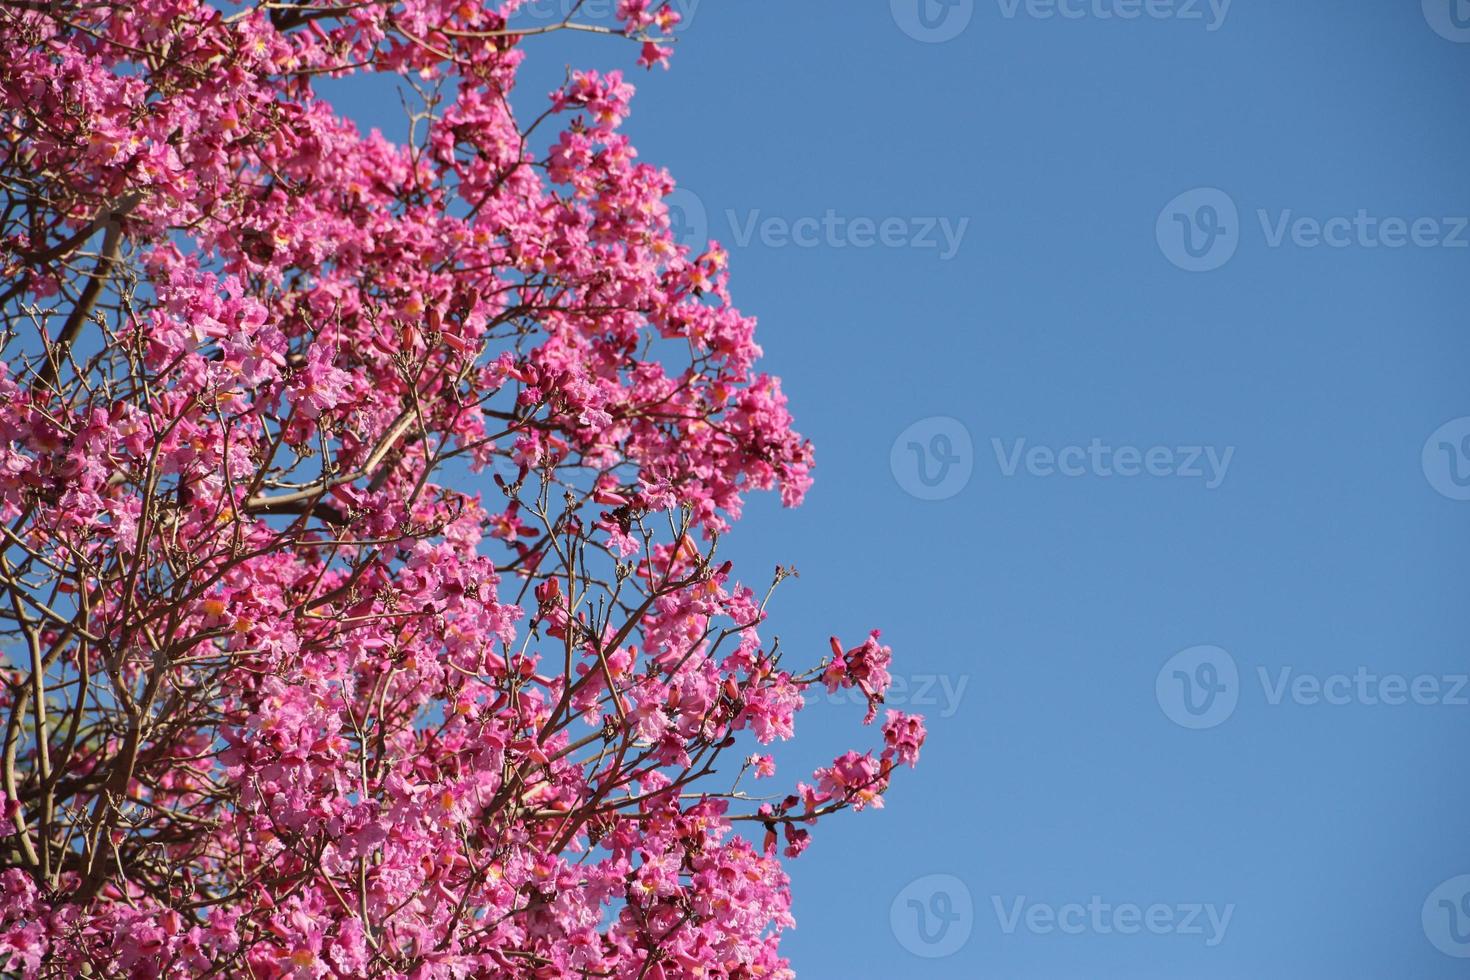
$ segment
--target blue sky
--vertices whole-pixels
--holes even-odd
[[[783,377],[801,430],[817,443],[817,486],[799,511],[759,498],[721,551],[758,584],[777,560],[801,568],[772,605],[783,648],[820,658],[827,637],[883,628],[909,709],[927,714],[932,735],[919,769],[898,782],[885,809],[827,823],[793,871],[799,927],[786,946],[801,976],[821,978],[1445,978],[1465,976],[1470,947],[1470,752],[1470,664],[1463,625],[1470,462],[1470,348],[1463,291],[1470,266],[1470,4],[1461,1],[949,0],[792,3],[706,0],[694,5],[670,72],[641,73],[629,130],[643,157],[675,173],[687,219],[730,248],[735,299],[760,321],[767,369]],[[630,68],[632,51],[606,38],[544,38],[523,79],[532,102],[554,86],[563,65]],[[851,744],[860,707],[825,703],[814,708],[786,776]],[[342,109],[397,136],[396,101],[334,88]]]

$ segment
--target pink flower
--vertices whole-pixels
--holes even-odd
[[[882,727],[885,747],[884,758],[896,757],[899,762],[914,767],[917,763],[920,750],[927,736],[923,715],[909,715],[891,710],[886,713],[886,719]]]
[[[352,387],[352,375],[333,366],[334,355],[326,345],[318,343],[309,349],[305,366],[292,382],[291,391],[300,412],[305,419],[314,419],[346,402]]]

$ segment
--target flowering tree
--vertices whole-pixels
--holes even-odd
[[[750,490],[776,489],[793,506],[808,488],[811,449],[793,430],[777,380],[757,372],[753,322],[730,305],[722,249],[690,253],[669,233],[667,172],[639,161],[620,129],[632,91],[618,73],[573,72],[530,124],[518,123],[508,102],[531,35],[580,28],[635,40],[641,65],[665,63],[676,12],[649,0],[621,0],[614,28],[577,21],[516,29],[517,0],[486,8],[468,0],[266,0],[225,13],[200,0],[6,0],[0,7],[0,330],[0,629],[3,633],[0,877],[0,969],[52,976],[785,977],[778,939],[791,920],[781,856],[798,856],[819,817],[880,804],[894,766],[917,761],[923,720],[888,711],[872,751],[846,753],[789,791],[758,797],[743,780],[774,776],[773,761],[739,746],[788,738],[812,687],[860,689],[874,722],[888,681],[889,650],[874,635],[793,666],[757,634],[771,590],[740,585],[715,548]],[[368,71],[397,73],[416,92],[406,144],[360,133],[313,92],[314,80]]]

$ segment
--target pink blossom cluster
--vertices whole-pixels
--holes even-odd
[[[779,942],[793,922],[778,835],[795,858],[825,815],[880,806],[895,767],[918,762],[923,719],[887,711],[878,749],[844,753],[788,793],[758,798],[739,786],[744,771],[775,779],[774,759],[739,748],[791,739],[811,685],[860,688],[872,723],[889,682],[890,651],[876,637],[800,670],[759,633],[768,602],[714,556],[749,491],[774,490],[795,506],[810,484],[812,449],[794,430],[778,380],[758,372],[753,322],[730,303],[726,252],[682,248],[669,230],[670,174],[641,161],[621,129],[634,90],[619,72],[573,72],[531,123],[516,120],[509,101],[533,31],[516,29],[519,0],[334,0],[218,8],[202,0],[61,1],[0,6],[0,267],[0,487],[3,761],[0,766],[0,969],[27,976],[780,978],[792,975]],[[394,72],[418,98],[412,139],[400,144],[360,131],[315,92],[318,78]],[[620,0],[616,16],[644,66],[667,63],[677,12],[661,0]]]

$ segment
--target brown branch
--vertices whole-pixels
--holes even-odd
[[[56,381],[58,372],[57,359],[75,340],[101,293],[110,274],[121,244],[123,219],[142,199],[141,193],[133,192],[122,199],[104,215],[99,215],[106,227],[102,247],[88,282],[56,340],[47,351],[47,357],[38,374],[37,387],[48,387]]]

